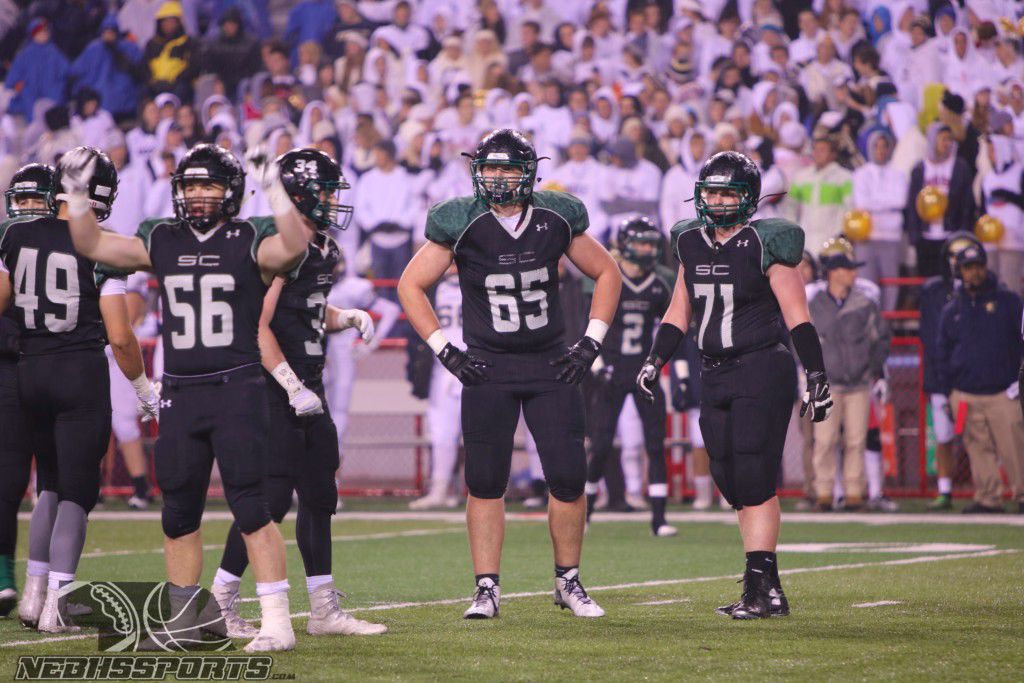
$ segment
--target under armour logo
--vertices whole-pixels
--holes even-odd
[[[546,231],[549,227],[547,223],[545,222],[537,225],[537,231]]]
[[[749,239],[745,239],[743,240],[737,240],[737,246],[744,247],[748,246],[749,242]]]
[[[170,399],[161,399],[160,402],[160,407],[161,409],[166,408],[168,408],[172,406],[172,400]]]
[[[233,230],[229,230],[225,233],[227,238],[229,239],[233,237],[237,237],[240,236],[240,229],[235,229]]]

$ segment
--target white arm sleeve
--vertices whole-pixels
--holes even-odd
[[[114,278],[110,278],[105,281],[101,287],[99,296],[122,295],[126,294],[126,282],[124,279]]]

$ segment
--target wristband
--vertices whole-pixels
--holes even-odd
[[[274,216],[282,216],[287,214],[294,206],[280,180],[276,180],[265,192],[267,198]]]
[[[590,319],[584,336],[590,337],[600,345],[602,343],[609,328],[608,324],[598,319]]]
[[[271,374],[291,398],[302,389],[303,385],[292,369],[286,361],[282,361],[279,365],[274,368]]]
[[[83,216],[90,211],[89,199],[87,195],[78,193],[66,194],[66,201],[68,208],[68,212],[71,217],[79,217]]]
[[[685,336],[682,330],[670,323],[662,322],[657,331],[652,349],[649,358],[659,368],[663,366],[667,360],[673,356],[679,344]]]
[[[821,343],[815,328],[810,322],[805,322],[791,329],[790,334],[798,357],[806,372],[825,372]]]
[[[146,393],[151,390],[152,384],[144,372],[138,377],[129,381],[138,395]]]
[[[447,346],[448,342],[442,331],[439,329],[433,332],[426,340],[427,344],[436,355],[440,355],[441,351]]]

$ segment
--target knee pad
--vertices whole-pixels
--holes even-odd
[[[269,476],[266,481],[265,486],[266,499],[270,515],[273,520],[280,524],[291,508],[293,488],[291,478]]]
[[[176,539],[197,531],[200,527],[202,515],[202,502],[194,500],[190,497],[180,497],[164,492],[163,503],[161,514],[161,521],[164,534],[169,538]]]
[[[551,495],[556,499],[562,502],[570,503],[578,499],[584,492],[586,481],[586,470],[580,467],[576,472],[563,471],[553,473],[546,479]]]
[[[488,481],[488,477],[472,476],[468,467],[466,470],[466,483],[469,494],[475,498],[486,499],[499,499],[503,497],[507,488],[507,482]]]
[[[310,481],[302,481],[298,490],[300,505],[313,512],[322,513],[333,515],[337,507],[338,493],[332,472],[332,475],[318,477]]]
[[[225,488],[225,495],[232,513],[240,531],[244,534],[254,533],[268,524],[273,520],[267,500],[259,485],[236,488]]]

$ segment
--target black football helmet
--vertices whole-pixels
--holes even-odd
[[[723,151],[712,156],[702,166],[695,188],[694,198],[698,217],[711,229],[728,228],[741,224],[748,220],[756,211],[761,189],[761,180],[760,171],[752,160],[743,154],[733,151]],[[731,204],[711,206],[706,201],[706,190],[722,189],[735,190],[738,194],[738,202]]]
[[[116,198],[118,186],[118,176],[117,169],[106,153],[94,147],[83,146],[75,149],[85,149],[95,156],[96,164],[89,182],[88,196],[89,202],[97,221],[102,221],[109,217],[114,202]],[[62,170],[59,162],[53,174],[53,182],[55,205],[57,201],[66,201],[67,197],[63,192],[61,180]]]
[[[11,179],[10,187],[5,193],[6,212],[9,217],[28,216],[51,216],[56,214],[56,210],[54,198],[54,168],[48,165],[37,163],[31,163],[20,168]],[[26,198],[35,198],[44,200],[45,206],[41,208],[18,208],[17,203]]]
[[[637,265],[646,270],[653,268],[660,258],[663,246],[663,237],[661,232],[650,218],[640,215],[636,215],[626,219],[621,223],[616,240],[617,249],[624,259]]]
[[[509,128],[495,129],[483,138],[472,155],[463,154],[471,158],[471,172],[475,196],[491,204],[501,205],[525,201],[531,197],[536,179],[537,165],[539,160],[531,142],[520,132]],[[482,168],[495,166],[515,168],[523,172],[519,179],[500,177],[485,177],[482,173]]]
[[[230,151],[213,144],[204,143],[194,146],[180,161],[171,179],[173,205],[176,217],[198,231],[206,232],[223,220],[237,216],[244,196],[245,172],[240,162]],[[185,198],[185,187],[192,182],[209,184],[214,183],[224,186],[225,192],[221,198]]]
[[[956,231],[948,236],[942,247],[942,261],[944,265],[942,272],[943,277],[947,279],[954,279],[959,277],[958,270],[955,265],[956,258],[959,253],[970,246],[975,246],[983,248],[982,242],[972,233],[965,231]]]
[[[281,182],[298,211],[312,221],[318,230],[333,228],[346,229],[352,220],[353,207],[340,202],[341,192],[350,188],[337,163],[321,150],[308,149],[294,149],[282,155],[274,162],[278,164]]]

